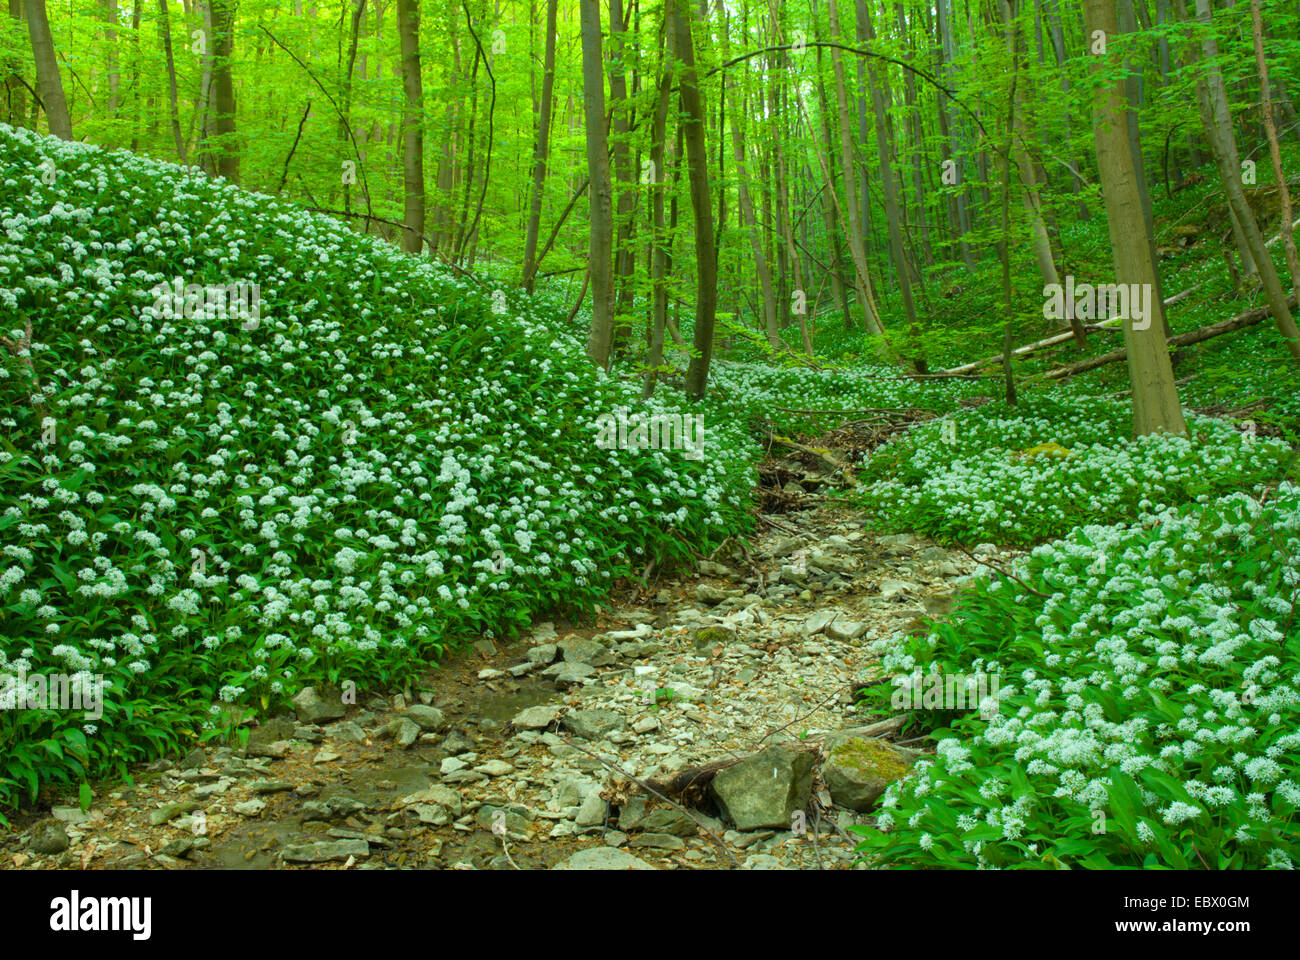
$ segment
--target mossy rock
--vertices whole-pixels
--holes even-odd
[[[822,768],[822,774],[835,804],[857,811],[870,810],[890,784],[903,778],[910,770],[918,754],[894,746],[882,740],[862,737],[844,737],[827,744],[828,754]]]
[[[1070,455],[1072,451],[1052,442],[1037,445],[1020,452],[1019,456],[1027,459],[1042,456],[1054,459],[1064,459]]]
[[[694,642],[697,650],[706,650],[716,645],[720,644],[725,646],[734,642],[736,638],[735,630],[727,627],[717,626],[707,626],[697,630],[694,636]]]

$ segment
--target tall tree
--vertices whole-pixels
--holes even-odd
[[[1136,284],[1155,291],[1157,265],[1152,258],[1152,249],[1138,181],[1145,173],[1135,163],[1129,135],[1127,114],[1131,107],[1127,100],[1123,75],[1117,53],[1097,54],[1092,69],[1098,81],[1093,101],[1094,136],[1117,284]],[[1162,431],[1186,436],[1187,432],[1164,334],[1163,307],[1158,297],[1150,296],[1151,314],[1144,330],[1136,330],[1131,319],[1125,322],[1124,335],[1133,400],[1135,437]],[[1084,11],[1089,37],[1099,30],[1108,39],[1120,35],[1114,0],[1084,0]]]
[[[586,124],[587,163],[590,174],[589,199],[590,221],[588,257],[593,304],[587,346],[587,354],[598,367],[607,368],[611,358],[613,335],[613,200],[605,117],[604,71],[599,0],[579,0],[582,49],[583,93]]]
[[[239,180],[239,150],[235,140],[236,112],[232,61],[233,57],[235,0],[210,0],[214,52],[213,69],[213,83],[215,103],[213,130],[215,137],[215,167],[217,174],[233,181]]]
[[[71,121],[60,76],[44,0],[24,0],[27,24],[35,61],[37,80],[37,94],[45,112],[50,133],[65,140],[72,139]]]
[[[419,0],[397,0],[396,12],[401,54],[401,74],[404,92],[402,118],[403,140],[404,226],[402,246],[407,252],[418,253],[422,250],[425,209],[425,194],[423,156],[423,88],[421,74]]]
[[[536,269],[536,256],[544,193],[549,145],[555,72],[556,40],[556,27],[558,0],[547,0],[546,15],[544,66],[542,90],[538,107],[532,185],[524,251],[522,284],[525,290],[532,293]]]
[[[685,387],[687,394],[699,398],[705,394],[712,355],[717,295],[717,261],[711,212],[707,149],[704,128],[704,108],[700,90],[687,0],[664,0],[671,6],[675,27],[675,45],[681,68],[679,95],[684,116],[682,120],[690,183],[690,195],[694,214],[697,280],[696,311],[694,330],[694,352],[688,368]]]

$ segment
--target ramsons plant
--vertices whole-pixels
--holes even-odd
[[[1129,440],[1132,413],[1125,402],[1083,398],[1060,399],[1031,394],[1012,409],[996,402],[926,422],[872,452],[863,471],[872,484],[864,491],[864,502],[882,526],[928,533],[939,540],[965,542],[984,540],[1027,544],[1062,535],[1079,524],[1112,522],[1280,477],[1292,454],[1285,441],[1249,435],[1227,422],[1188,414],[1190,438],[1156,434]]]
[[[757,449],[734,420],[668,392],[643,406],[636,386],[593,371],[580,346],[514,292],[459,278],[329,220],[187,169],[0,126],[0,299],[8,348],[0,347],[0,707],[19,669],[105,675],[105,715],[97,725],[57,711],[0,710],[0,807],[47,780],[73,780],[168,750],[211,729],[211,708],[269,709],[307,683],[351,679],[361,688],[379,685],[439,656],[457,639],[515,629],[542,608],[589,606],[622,573],[708,547],[744,526]],[[696,461],[671,450],[606,450],[596,446],[597,417],[618,407],[705,415],[704,456]],[[223,316],[200,303],[161,312],[153,289],[176,280],[201,287],[256,283],[261,298],[257,323]]]
[[[1133,526],[1083,526],[1061,541],[1038,547],[1009,570],[1018,580],[985,570],[951,616],[924,635],[878,641],[885,673],[987,673],[1001,675],[997,712],[986,724],[977,713],[947,714],[936,731],[937,754],[887,790],[875,828],[860,827],[862,853],[884,865],[987,868],[1048,867],[1292,868],[1300,840],[1300,631],[1300,487],[1285,482],[1271,495],[1233,495],[1157,511]]]

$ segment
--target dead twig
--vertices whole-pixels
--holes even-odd
[[[626,772],[603,757],[575,743],[567,738],[562,738],[567,745],[574,748],[598,761],[621,777],[625,777],[635,783],[643,789],[670,804],[691,818],[704,833],[709,836],[728,858],[739,868],[743,869],[743,865],[727,846],[724,840],[695,816],[689,809],[666,796],[645,782]]]

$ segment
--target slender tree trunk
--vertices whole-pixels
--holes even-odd
[[[1151,249],[1138,180],[1144,173],[1135,163],[1125,114],[1132,106],[1127,102],[1122,70],[1114,54],[1098,55],[1092,67],[1095,76],[1103,79],[1094,96],[1094,135],[1117,283],[1143,285],[1154,291],[1157,265],[1151,258]],[[1125,322],[1124,331],[1134,408],[1134,434],[1138,436],[1162,431],[1186,436],[1188,432],[1180,405],[1164,333],[1163,304],[1153,295],[1146,329],[1136,330],[1132,319]],[[1083,0],[1088,33],[1101,29],[1109,39],[1118,35],[1119,27],[1113,0]]]
[[[350,110],[351,104],[352,81],[358,50],[360,26],[364,16],[366,0],[352,0],[353,4],[350,26],[348,53],[344,64],[342,87],[340,93],[340,111],[342,115],[338,127],[338,138],[346,153],[351,151],[349,143],[348,127],[351,122]],[[350,212],[351,190],[348,181],[343,181],[343,203],[345,212]]]
[[[913,279],[904,247],[901,223],[901,205],[891,157],[891,147],[887,105],[892,100],[887,82],[873,60],[867,67],[867,77],[875,122],[879,175],[884,196],[887,226],[898,286],[909,331],[915,337],[918,331],[918,321],[913,294]],[[860,43],[874,44],[876,38],[866,0],[857,0],[857,37]]]
[[[1208,33],[1203,41],[1203,60],[1197,82],[1198,98],[1205,133],[1217,166],[1230,209],[1240,230],[1245,250],[1242,263],[1253,261],[1274,317],[1293,357],[1300,362],[1300,333],[1290,312],[1280,280],[1255,217],[1244,194],[1234,132],[1227,110],[1226,92],[1221,73],[1214,62],[1218,52],[1213,36]],[[1198,20],[1208,27],[1211,22],[1210,0],[1196,0]]]
[[[612,190],[605,123],[604,71],[599,0],[579,0],[581,23],[583,86],[586,126],[587,159],[589,171],[590,236],[588,253],[593,306],[587,346],[588,357],[600,368],[608,368],[611,356],[613,333],[613,276],[612,271],[613,211]]]
[[[544,65],[541,97],[538,108],[537,132],[534,150],[533,178],[523,264],[523,288],[532,293],[537,266],[536,254],[543,201],[549,145],[555,69],[555,43],[558,0],[547,0]]]
[[[215,112],[213,127],[215,138],[215,169],[217,174],[233,182],[239,181],[239,150],[235,139],[236,121],[232,67],[235,0],[209,0],[213,33],[211,39],[214,54],[212,75]]]
[[[702,398],[706,390],[712,354],[717,296],[717,265],[711,216],[707,150],[704,129],[704,108],[699,88],[687,0],[666,0],[672,7],[675,24],[675,48],[681,64],[679,95],[684,116],[682,120],[695,224],[695,241],[697,265],[697,288],[694,339],[695,354],[690,360],[685,387],[688,396]]]
[[[117,0],[100,0],[101,14],[104,24],[102,33],[107,70],[108,93],[106,107],[109,119],[116,121],[120,105],[120,69],[117,39],[118,39],[117,23],[118,11]],[[107,141],[107,145],[112,145],[111,135]]]
[[[668,298],[667,278],[671,256],[672,239],[665,226],[666,148],[667,116],[670,102],[674,72],[674,42],[673,19],[670,9],[665,5],[663,18],[662,37],[663,52],[660,78],[652,120],[650,161],[652,221],[651,240],[651,278],[653,305],[649,359],[643,394],[646,398],[653,394],[659,378],[659,369],[663,364],[665,331],[667,320]]]
[[[614,184],[616,188],[614,264],[615,301],[615,317],[627,317],[630,312],[635,259],[632,243],[633,213],[636,204],[635,175],[631,166],[631,153],[628,142],[632,106],[629,100],[623,37],[627,27],[622,0],[608,0],[610,32],[608,73],[609,82]],[[614,335],[615,350],[622,356],[631,338],[632,328],[626,320],[616,320]]]
[[[62,139],[72,140],[71,122],[60,76],[44,0],[24,0],[28,30],[35,61],[37,80],[37,93],[44,107],[50,133]]]
[[[5,100],[4,111],[6,122],[14,126],[23,126],[26,122],[26,89],[22,74],[22,60],[16,56],[11,56],[6,63],[7,76],[5,82]],[[9,18],[21,24],[20,31],[27,33],[23,0],[8,0]]]
[[[879,335],[884,333],[871,285],[863,240],[862,226],[860,220],[854,171],[856,167],[851,139],[850,117],[842,56],[837,47],[830,50],[835,88],[839,130],[839,142],[849,230],[848,242],[855,269],[855,291],[868,333]],[[829,0],[829,28],[833,38],[841,37],[836,0]]]
[[[740,211],[740,227],[747,234],[762,295],[764,331],[771,346],[775,349],[781,349],[784,345],[779,332],[775,295],[770,269],[758,231],[754,208],[748,185],[748,172],[738,113],[734,108],[737,98],[733,96],[733,109],[731,113],[731,132],[736,169],[735,173]]]
[[[404,227],[402,248],[409,253],[419,253],[423,248],[423,234],[425,211],[425,192],[423,158],[423,91],[421,73],[419,0],[397,0],[396,12],[401,54],[401,72],[404,94],[402,117],[403,141]]]
[[[1294,294],[1300,299],[1300,260],[1294,240],[1291,196],[1282,162],[1277,132],[1272,109],[1269,73],[1264,53],[1263,28],[1259,0],[1250,0],[1253,38],[1257,70],[1259,75],[1262,100],[1261,113],[1275,178],[1278,186],[1281,218],[1281,234],[1286,262]]]

